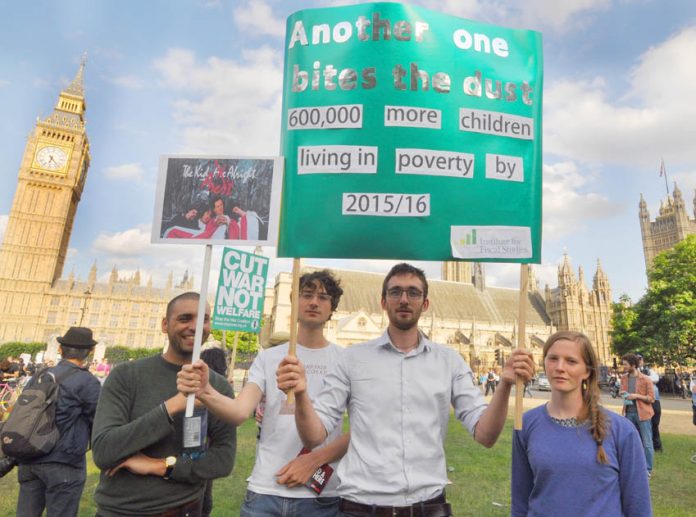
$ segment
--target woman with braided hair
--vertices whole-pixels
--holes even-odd
[[[552,389],[550,402],[524,413],[523,430],[514,432],[512,462],[512,516],[548,516],[552,515],[577,516],[599,515],[652,516],[649,486],[644,454],[638,433],[628,420],[601,407],[598,380],[599,365],[589,339],[581,332],[561,331],[550,336],[543,348],[544,368]]]

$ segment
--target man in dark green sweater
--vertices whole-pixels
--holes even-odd
[[[176,390],[176,376],[182,365],[190,363],[194,344],[199,295],[189,291],[169,301],[162,328],[169,338],[169,348],[161,355],[122,364],[113,369],[103,386],[95,417],[92,436],[93,460],[102,471],[95,495],[99,516],[112,517],[139,515],[199,515],[206,480],[228,476],[233,466],[236,447],[236,428],[203,411],[202,420],[207,422],[207,450],[201,455],[183,453],[183,415],[187,399]],[[211,371],[210,383],[223,394],[233,397],[233,391],[227,380]],[[209,307],[206,311],[203,333],[203,343],[210,333]]]

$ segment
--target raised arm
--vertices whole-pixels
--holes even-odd
[[[298,433],[304,445],[311,449],[324,442],[327,436],[327,431],[314,409],[310,398],[307,392],[306,379],[303,365],[296,357],[286,356],[279,365],[276,376],[278,388],[287,393],[291,388],[294,392],[295,398],[295,417]]]
[[[486,409],[481,415],[475,429],[474,438],[477,442],[487,447],[492,447],[497,440],[505,424],[507,416],[508,404],[511,388],[515,383],[517,374],[521,376],[524,382],[529,382],[534,374],[534,366],[531,353],[520,349],[515,349],[505,364],[501,376],[501,382]]]
[[[206,406],[212,414],[228,423],[240,426],[252,413],[261,400],[263,394],[260,388],[254,383],[247,383],[237,397],[233,399],[217,391],[209,382],[209,371],[208,366],[200,360],[193,364],[184,365],[177,375],[177,390],[185,395],[194,393],[197,399]]]

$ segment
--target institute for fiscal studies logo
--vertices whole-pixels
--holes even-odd
[[[531,229],[528,227],[506,226],[452,226],[450,235],[452,254],[454,258],[471,259],[502,258],[532,258]]]

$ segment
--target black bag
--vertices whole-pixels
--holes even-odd
[[[55,422],[56,403],[59,395],[59,382],[68,378],[79,370],[72,368],[59,377],[44,367],[35,374],[21,393],[0,433],[0,444],[5,455],[20,461],[29,460],[46,455],[54,448],[59,438],[60,434]]]

